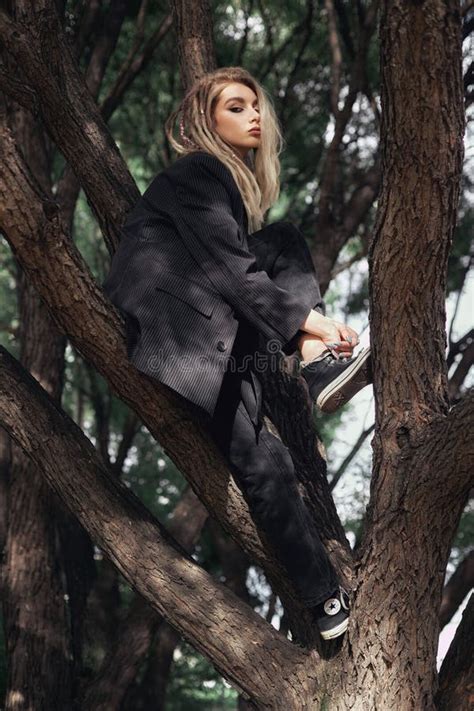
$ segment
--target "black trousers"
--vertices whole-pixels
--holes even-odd
[[[247,503],[256,525],[264,531],[275,552],[306,605],[314,605],[324,600],[338,587],[339,581],[298,490],[293,461],[288,448],[264,426],[257,430],[246,406],[251,378],[252,359],[258,335],[247,322],[241,321],[232,352],[233,367],[225,373],[215,412],[206,424],[213,439],[226,458]],[[249,248],[256,257],[259,269],[266,271],[277,285],[299,294],[308,304],[308,312],[312,308],[325,312],[310,252],[301,232],[289,222],[276,222],[249,236]],[[282,348],[287,354],[295,350],[298,335]]]

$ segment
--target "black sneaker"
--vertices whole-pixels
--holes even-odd
[[[321,636],[326,640],[331,640],[340,636],[345,632],[348,626],[350,606],[349,603],[349,596],[346,590],[340,585],[338,589],[326,600],[313,608],[313,614],[319,629]]]
[[[307,382],[311,398],[320,410],[326,413],[332,413],[345,404],[358,392],[364,387],[372,382],[372,374],[370,352],[370,347],[366,347],[359,352],[357,356],[345,359],[339,359],[328,350],[321,356],[301,367],[301,373]]]

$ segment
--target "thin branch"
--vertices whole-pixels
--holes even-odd
[[[439,688],[435,698],[435,706],[438,711],[453,711],[453,709],[467,709],[466,701],[473,698],[474,690],[473,676],[474,656],[472,652],[474,642],[473,638],[474,622],[474,594],[471,594],[460,623],[457,628],[455,636],[443,661],[439,674]]]
[[[339,20],[340,33],[345,45],[348,54],[351,59],[354,59],[355,55],[355,49],[351,33],[351,29],[343,0],[335,0],[334,4]]]
[[[339,274],[345,271],[358,262],[363,258],[367,256],[367,251],[364,247],[364,249],[359,250],[351,257],[345,261],[335,267],[331,272],[331,280],[335,278]]]
[[[168,13],[162,21],[156,30],[146,42],[141,52],[139,54],[140,29],[138,29],[135,38],[135,42],[123,64],[109,92],[101,104],[101,112],[105,121],[108,121],[113,112],[122,101],[125,94],[139,73],[143,71],[149,64],[153,57],[156,50],[173,25],[172,13]]]
[[[453,315],[451,320],[449,332],[448,337],[448,342],[450,350],[452,346],[453,342],[452,338],[454,326],[458,312],[461,300],[464,290],[464,286],[468,275],[474,263],[474,255],[471,253],[468,263],[464,267],[461,274],[461,283],[457,294],[455,306]]]
[[[127,8],[127,4],[126,0],[115,0],[115,2],[111,3],[103,23],[102,31],[95,43],[91,53],[85,76],[86,83],[93,97],[97,99],[108,64],[116,46],[126,14]]]
[[[461,561],[445,586],[440,607],[439,620],[441,629],[450,621],[457,610],[468,593],[474,586],[474,550],[471,550]]]
[[[331,51],[331,89],[330,98],[332,112],[335,118],[339,110],[338,106],[340,90],[342,63],[342,55],[337,28],[336,17],[333,0],[325,0],[325,5],[328,21],[329,44]]]
[[[343,461],[333,476],[330,482],[330,489],[332,492],[343,475],[351,461],[352,461],[368,437],[375,429],[375,425],[374,424],[362,431],[352,449]]]
[[[284,117],[286,112],[286,108],[290,99],[293,87],[297,79],[299,70],[303,62],[303,56],[310,41],[312,33],[312,28],[313,4],[312,0],[307,0],[307,10],[305,18],[302,23],[303,35],[297,51],[293,65],[288,75],[285,92],[280,105],[280,115],[283,125],[285,121]]]
[[[51,137],[72,167],[81,183],[111,252],[119,241],[121,224],[139,196],[139,191],[109,132],[72,56],[59,20],[52,7],[42,12],[38,33],[31,34],[26,25],[13,22],[5,12],[0,11],[0,38],[9,54],[16,60],[29,84],[35,90],[43,121]],[[53,74],[47,62],[52,55],[56,60]]]
[[[474,337],[472,337],[470,341],[463,350],[461,359],[458,364],[448,383],[450,401],[453,402],[459,398],[462,386],[474,362]]]
[[[318,223],[330,224],[331,219],[331,203],[335,187],[339,150],[347,124],[351,117],[354,103],[360,90],[364,84],[364,77],[366,70],[366,60],[369,43],[375,28],[375,21],[379,2],[376,0],[367,12],[364,22],[361,26],[359,44],[355,61],[352,69],[348,92],[343,106],[335,115],[334,135],[328,148],[322,171],[320,186],[320,196],[318,208]]]
[[[473,8],[474,8],[474,0],[465,0],[461,7],[461,17],[465,17],[468,12]]]
[[[120,441],[116,457],[113,463],[110,464],[111,471],[117,476],[122,472],[125,460],[129,452],[135,438],[141,426],[140,420],[134,412],[130,411],[127,414],[122,430]]]
[[[474,339],[474,329],[472,329],[465,334],[457,342],[453,342],[450,338],[450,348],[447,359],[447,363],[448,369],[452,366],[457,355],[464,352],[467,349]]]

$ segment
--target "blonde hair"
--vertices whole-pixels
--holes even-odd
[[[280,162],[278,157],[283,147],[283,140],[278,119],[271,100],[265,90],[253,76],[243,68],[238,66],[221,68],[202,76],[191,88],[184,97],[177,108],[167,119],[165,125],[165,132],[170,144],[178,154],[182,155],[202,150],[214,155],[226,165],[231,172],[240,191],[248,217],[249,233],[256,231],[261,228],[265,214],[278,198],[280,190]],[[223,140],[214,129],[214,111],[220,95],[225,86],[234,82],[242,83],[255,92],[258,100],[260,116],[261,138],[258,148],[250,149],[244,161],[236,154],[231,144]],[[173,135],[176,118],[181,114],[180,125],[180,141],[176,140]]]

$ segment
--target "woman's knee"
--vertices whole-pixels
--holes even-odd
[[[298,238],[303,236],[299,228],[293,223],[289,221],[285,220],[281,220],[273,223],[278,230],[287,238]]]

